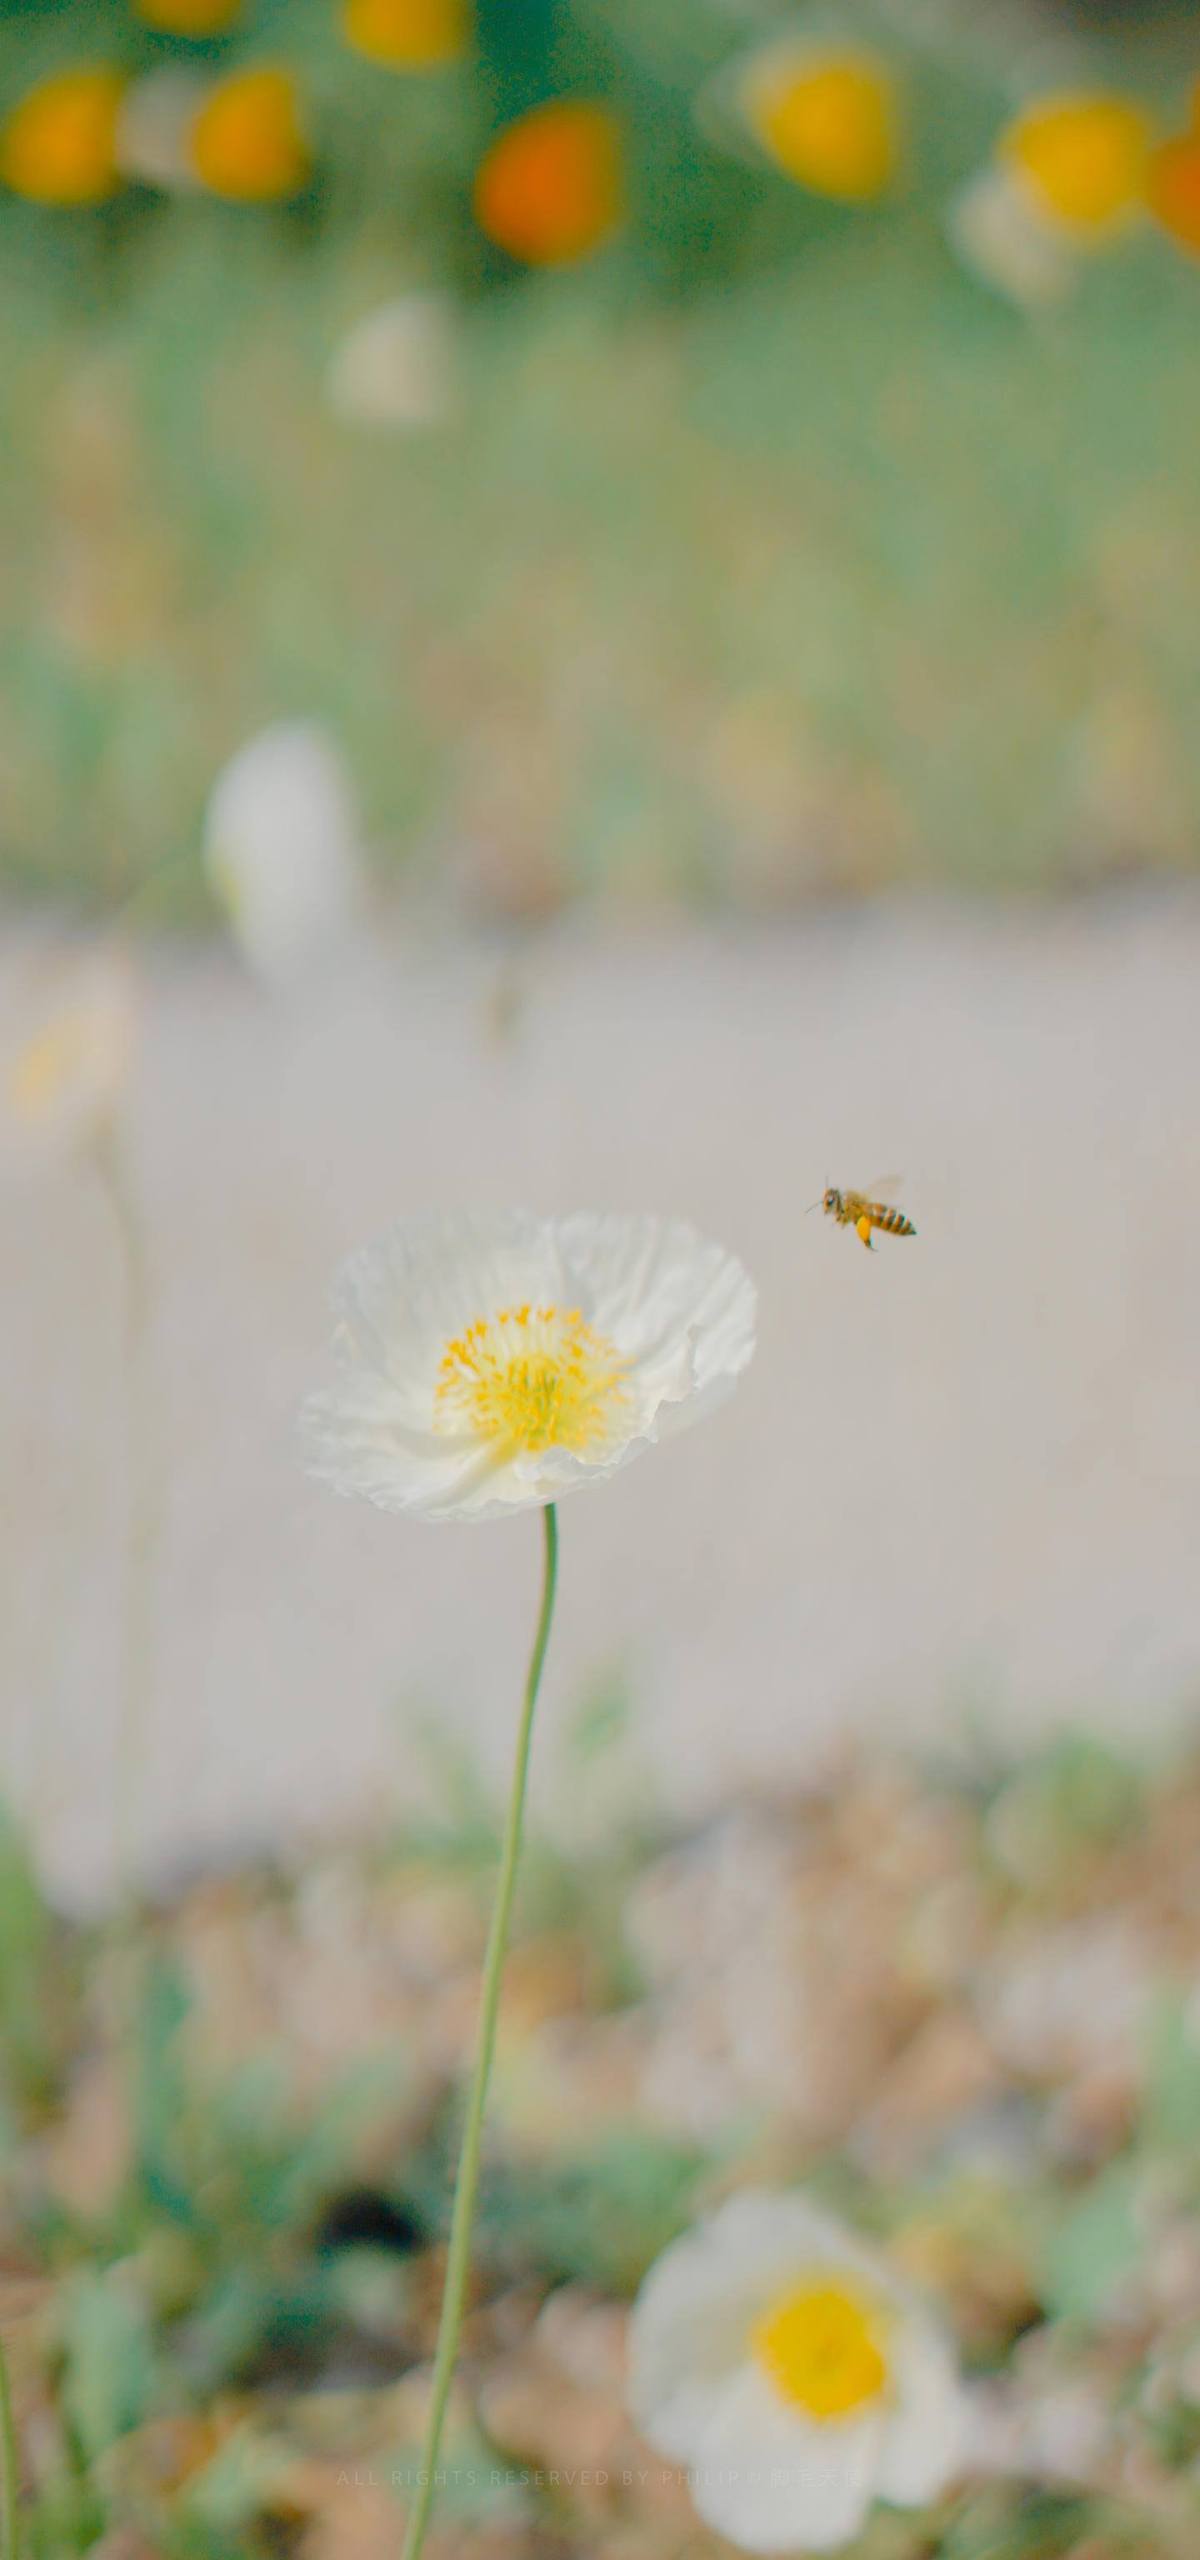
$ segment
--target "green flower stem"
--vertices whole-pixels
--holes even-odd
[[[128,1472],[122,1682],[115,1760],[115,1884],[127,1922],[135,1907],[137,1838],[152,1704],[155,1577],[162,1472],[157,1441],[157,1421],[149,1362],[151,1291],[145,1233],[136,1189],[117,1129],[110,1123],[94,1141],[93,1156],[119,1244],[123,1290],[123,1378]]]
[[[501,1985],[519,1857],[533,1721],[553,1617],[557,1580],[558,1530],[555,1506],[547,1505],[543,1514],[545,1540],[542,1600],[525,1689],[496,1892],[483,1973],[477,2048],[468,2100],[455,2193],[437,2348],[421,2472],[403,2544],[403,2560],[417,2560],[424,2544],[433,2498],[437,2463],[458,2348],[469,2269],[470,2246],[478,2186],[482,2130],[494,2047]]]
[[[0,2560],[18,2560],[18,2456],[11,2390],[6,2359],[0,2342]]]

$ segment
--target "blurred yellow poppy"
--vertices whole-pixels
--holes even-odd
[[[1200,256],[1200,123],[1191,132],[1168,140],[1152,154],[1148,170],[1146,195],[1151,212],[1177,245],[1194,255]]]
[[[871,201],[884,193],[895,177],[900,160],[901,116],[897,87],[885,62],[867,49],[853,48],[822,51],[789,45],[762,52],[744,70],[740,93],[742,114],[754,137],[787,176],[817,194],[847,202]]]
[[[263,201],[287,197],[305,184],[312,164],[301,124],[294,77],[283,67],[261,64],[238,72],[216,83],[196,116],[190,135],[190,160],[198,178],[211,192],[233,201]]]
[[[432,69],[460,60],[467,52],[470,35],[470,0],[345,0],[342,23],[347,42],[368,58],[387,67],[404,70]]]
[[[0,129],[0,179],[15,193],[41,204],[66,206],[97,203],[113,193],[119,182],[115,145],[117,115],[125,79],[112,65],[77,67],[45,79],[25,95]]]
[[[133,0],[137,13],[149,24],[159,30],[180,36],[201,39],[223,32],[241,15],[243,0]]]
[[[997,151],[1042,214],[1065,226],[1080,239],[1103,236],[1135,215],[1142,198],[1152,135],[1149,119],[1137,104],[1107,93],[1048,96],[1027,107],[1001,135]]]
[[[474,210],[481,230],[514,258],[538,267],[575,263],[606,243],[619,227],[625,203],[620,133],[615,118],[602,106],[580,100],[557,100],[527,112],[499,133],[477,171],[474,188]]]

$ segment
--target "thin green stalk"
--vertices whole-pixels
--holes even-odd
[[[12,2399],[6,2358],[0,2341],[0,2560],[18,2560],[18,2456]]]
[[[496,1892],[483,1973],[477,2048],[467,2105],[455,2194],[438,2340],[421,2472],[404,2539],[403,2560],[417,2560],[423,2546],[433,2500],[436,2468],[457,2355],[469,2269],[470,2245],[478,2185],[482,2132],[520,1846],[533,1721],[553,1616],[557,1577],[558,1533],[555,1507],[548,1504],[543,1513],[545,1539],[542,1601],[524,1695]]]
[[[111,1124],[97,1136],[93,1152],[119,1245],[124,1293],[123,1326],[123,1372],[128,1480],[123,1661],[115,1765],[115,1883],[127,1917],[135,1900],[138,1817],[144,1774],[152,1696],[155,1562],[161,1493],[157,1424],[149,1365],[151,1298],[147,1251],[140,1205],[118,1132]]]

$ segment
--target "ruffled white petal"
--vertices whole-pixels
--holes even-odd
[[[384,1509],[402,1511],[417,1507],[434,1513],[470,1500],[480,1478],[480,1453],[473,1440],[436,1435],[407,1422],[402,1396],[376,1381],[350,1375],[335,1391],[310,1397],[301,1409],[300,1426],[310,1472],[339,1492],[361,1494]]]
[[[753,2262],[773,2274],[775,2292],[783,2291],[790,2281],[827,2267],[852,2269],[877,2290],[882,2282],[880,2257],[841,2222],[800,2193],[765,2189],[746,2189],[730,2197],[704,2226],[730,2269]]]
[[[754,1288],[741,1265],[719,1246],[700,1238],[686,1223],[647,1216],[618,1218],[581,1213],[561,1221],[560,1236],[565,1280],[595,1328],[620,1344],[642,1392],[648,1423],[663,1407],[733,1382],[753,1356],[756,1303]]]
[[[841,2223],[799,2194],[766,2189],[748,2189],[731,2196],[702,2224],[671,2245],[656,2264],[647,2285],[664,2270],[696,2253],[705,2267],[710,2294],[736,2281],[753,2285],[756,2301],[778,2295],[790,2285],[826,2269],[849,2269],[877,2291],[891,2290],[895,2280],[885,2277],[878,2256]]]
[[[754,2320],[779,2286],[778,2257],[749,2256],[744,2263],[724,2245],[730,2206],[671,2245],[650,2270],[635,2302],[630,2331],[629,2406],[636,2422],[651,2443],[674,2460],[689,2461],[701,2451],[717,2400],[743,2365]]]
[[[717,2401],[702,2453],[694,2459],[689,2475],[694,2503],[703,2518],[748,2551],[766,2554],[833,2549],[855,2537],[873,2498],[882,2423],[879,2413],[822,2425],[805,2419],[781,2400],[758,2369],[745,2367]]]
[[[966,2442],[967,2406],[949,2344],[922,2310],[914,2309],[896,2331],[891,2360],[894,2398],[881,2448],[877,2488],[881,2496],[903,2506],[920,2506],[938,2496],[959,2467]]]
[[[479,1520],[551,1501],[582,1484],[602,1481],[665,1430],[695,1419],[731,1387],[753,1353],[755,1292],[738,1262],[679,1222],[583,1213],[554,1221],[513,1210],[497,1214],[433,1213],[408,1220],[347,1261],[335,1285],[337,1384],[305,1406],[302,1427],[314,1472],[341,1493],[361,1495],[388,1509]],[[590,1451],[554,1447],[508,1452],[466,1434],[444,1435],[436,1399],[446,1345],[473,1323],[526,1304],[578,1311],[620,1358],[622,1397],[611,1432]]]
[[[519,1210],[489,1215],[466,1212],[429,1212],[401,1221],[378,1240],[350,1257],[336,1276],[333,1295],[339,1354],[384,1375],[420,1405],[427,1426],[431,1418],[437,1370],[446,1341],[481,1316],[525,1302],[554,1301],[562,1296],[563,1274],[551,1223]]]

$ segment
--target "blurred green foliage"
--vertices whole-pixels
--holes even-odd
[[[518,2170],[493,2183],[480,2224],[481,2243],[510,2265],[535,2266],[551,2283],[578,2282],[619,2298],[629,2297],[656,2256],[686,2228],[706,2175],[711,2179],[712,2161],[701,2151],[632,2125],[552,2165]]]
[[[65,2054],[69,2051],[75,2034],[75,1966],[64,1934],[45,1905],[25,1835],[4,1806],[0,1803],[0,2164],[12,2152],[19,2124],[48,2105],[58,2093]]]
[[[811,23],[804,11],[697,0],[484,6],[475,60],[432,77],[399,77],[350,54],[324,0],[255,0],[228,39],[196,48],[150,32],[121,0],[2,10],[0,107],[65,59],[233,61],[269,52],[297,66],[318,149],[313,187],[293,205],[251,209],[130,189],[93,211],[0,205],[0,764],[0,866],[11,885],[106,906],[162,872],[150,913],[200,913],[197,843],[207,789],[224,758],[262,722],[296,712],[328,719],[353,760],[382,862],[481,911],[538,912],[571,897],[780,901],[912,881],[1055,886],[1195,861],[1200,775],[1194,600],[1200,569],[1200,489],[1192,451],[1200,387],[1197,273],[1149,232],[1092,263],[1067,308],[1031,321],[958,267],[942,226],[947,197],[978,167],[1027,78],[1120,81],[1177,120],[1197,57],[1187,22],[1136,19],[1100,32],[974,9],[857,7],[837,24],[880,40],[910,96],[911,177],[895,199],[866,210],[828,206],[708,138],[693,109],[706,80],[757,35]],[[623,240],[578,272],[528,276],[486,245],[470,218],[470,177],[491,131],[532,98],[579,88],[610,99],[629,134],[632,205]],[[374,304],[415,284],[443,289],[461,317],[461,389],[451,418],[409,436],[356,430],[331,412],[324,379],[344,330]]]
[[[0,2303],[33,2454],[25,2517],[30,2560],[66,2560],[123,2531],[171,2560],[254,2560],[340,2548],[305,2535],[309,2495],[333,2499],[359,2457],[386,2475],[420,2439],[404,2383],[429,2353],[457,2139],[457,2098],[443,2058],[430,2080],[423,2039],[439,2047],[438,1981],[400,2029],[345,2053],[305,2087],[305,2052],[284,2038],[220,2063],[211,2052],[212,1990],[233,1964],[261,1982],[323,1966],[312,1913],[355,1910],[359,1936],[338,1941],[346,1997],[402,1907],[454,1967],[472,1971],[473,1882],[486,1856],[486,1798],[465,1788],[448,1754],[445,1800],[417,1831],[309,1873],[246,1873],[110,1927],[68,1930],[46,1907],[12,1829],[0,1874],[0,1981],[23,1947],[44,1986],[58,1973],[71,1995],[3,2011],[10,2172],[0,2192]],[[1194,2537],[1195,2318],[1180,2290],[1159,2292],[1200,2206],[1200,2046],[1193,1997],[1162,1978],[1126,2104],[1067,2133],[1071,2067],[992,2105],[993,2129],[1019,2150],[973,2156],[960,2092],[926,2150],[888,2170],[859,2139],[812,2148],[779,2116],[684,2140],[626,2113],[549,2128],[516,2105],[539,2038],[502,2049],[480,2221],[467,2375],[504,2374],[526,2354],[546,2297],[582,2318],[628,2298],[668,2240],[731,2185],[799,2178],[918,2271],[936,2269],[968,2361],[986,2382],[1052,2405],[1059,2386],[1120,2411],[1112,2475],[1086,2487],[978,2473],[927,2517],[879,2511],[862,2537],[861,2560],[1044,2560],[1086,2549],[1090,2560],[1182,2560]],[[981,1987],[1012,1926],[1019,1949],[1039,1925],[1051,1950],[1064,1914],[1186,1904],[1200,1763],[1137,1769],[1081,1742],[1016,1765],[993,1797],[931,1781],[919,1804],[953,1851],[960,1891],[978,1890],[994,1936],[980,1954]],[[508,2436],[489,2446],[486,2390],[476,2418],[460,2417],[452,2524],[467,2552],[516,2516],[533,2560],[590,2547],[594,2521],[561,2488],[529,2487]],[[513,1963],[570,1951],[582,1986],[603,1978],[619,1899],[660,1855],[619,1836],[584,1865],[572,1896],[544,1892],[555,1854],[533,1839],[535,1888],[521,1912]],[[1056,1819],[1060,1850],[1001,1893],[988,1830],[1006,1799],[1045,1846]],[[569,2020],[577,2054],[616,2023],[584,1990]],[[619,2006],[628,2027],[653,2016],[657,1993],[633,1971]],[[108,2157],[94,2101],[96,2067],[127,2136]],[[1121,1822],[1079,1817],[1102,1767]],[[858,1782],[828,1796],[831,1822]],[[863,1863],[861,1819],[846,1848]]]

